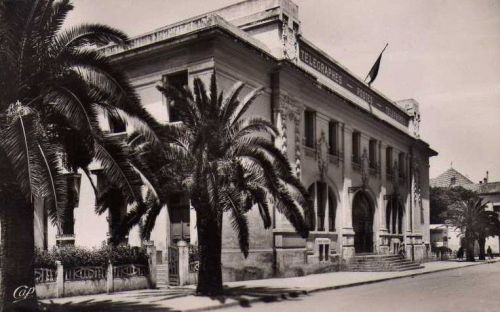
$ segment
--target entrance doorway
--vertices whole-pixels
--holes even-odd
[[[373,228],[374,210],[373,205],[367,194],[363,191],[358,191],[355,195],[353,202],[352,215],[352,222],[355,235],[354,239],[355,251],[357,253],[369,253],[373,252]]]

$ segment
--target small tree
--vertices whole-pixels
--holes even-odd
[[[486,237],[496,235],[500,232],[500,224],[497,213],[492,211],[485,211],[486,203],[483,203],[482,199],[470,199],[466,201],[458,201],[448,207],[446,214],[446,223],[459,229],[463,233],[465,234],[466,260],[469,261],[475,261],[474,256],[474,243],[477,239],[481,249],[482,247],[482,258],[480,252],[480,259],[484,260],[484,247]]]
[[[475,199],[479,198],[476,192],[466,189],[460,186],[455,187],[430,187],[430,224],[440,224],[445,222],[446,216],[445,214],[448,209],[448,207],[458,201],[466,201],[470,199]]]

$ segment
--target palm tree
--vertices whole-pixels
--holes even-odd
[[[33,265],[34,253],[34,202],[41,199],[45,200],[51,221],[59,227],[66,200],[65,171],[74,172],[80,168],[89,175],[88,166],[94,159],[99,161],[108,180],[121,190],[127,203],[142,204],[141,179],[129,162],[126,147],[119,139],[101,132],[98,122],[98,114],[104,113],[112,117],[133,122],[136,129],[149,139],[158,141],[155,130],[159,126],[140,104],[138,97],[124,75],[113,67],[107,58],[96,47],[109,44],[127,44],[128,38],[124,33],[104,25],[96,24],[86,24],[61,31],[61,27],[67,15],[73,8],[69,0],[0,0],[0,171],[1,257],[2,263],[0,287],[2,311],[24,306],[26,310],[33,310],[37,296],[19,302],[12,307],[14,290],[20,286],[34,287]]]
[[[479,222],[477,223],[480,225],[476,230],[477,239],[479,247],[479,260],[486,260],[485,250],[486,238],[491,236],[495,236],[500,235],[500,222],[499,217],[497,212],[493,211],[486,211],[486,210],[481,213]]]
[[[237,98],[244,86],[241,82],[236,83],[226,94],[218,93],[215,72],[211,78],[210,89],[208,93],[201,79],[194,79],[194,92],[167,86],[158,88],[164,95],[175,101],[181,123],[168,123],[163,127],[165,158],[159,158],[157,152],[136,141],[144,155],[151,155],[155,156],[154,171],[157,180],[170,181],[169,186],[173,185],[187,192],[196,213],[200,265],[198,275],[197,294],[212,296],[222,293],[222,268],[221,263],[222,227],[223,213],[229,213],[232,225],[238,236],[240,248],[246,258],[249,250],[249,226],[246,214],[252,208],[258,209],[265,228],[272,226],[271,211],[272,206],[285,215],[301,236],[308,237],[308,227],[303,214],[312,220],[312,210],[307,192],[298,178],[294,176],[288,160],[274,144],[273,139],[277,134],[277,129],[268,121],[259,117],[242,118],[257,97],[261,93],[261,89],[253,90],[241,101]],[[144,237],[151,231],[154,220],[166,202],[152,202],[146,209],[135,214],[135,223],[139,222],[140,216],[145,216]],[[172,173],[176,175],[176,179],[171,178]]]
[[[485,210],[487,203],[483,203],[482,199],[472,199],[465,201],[459,201],[451,205],[446,213],[446,223],[458,229],[465,234],[466,254],[466,261],[475,261],[474,254],[474,244],[477,239],[481,248],[482,245],[482,260],[484,260],[484,246],[486,237],[499,234],[500,224],[498,220],[498,215],[494,212]]]

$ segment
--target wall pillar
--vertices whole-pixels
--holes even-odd
[[[59,298],[64,296],[64,269],[62,264],[61,261],[57,260],[56,263],[57,276],[56,279],[56,297]]]
[[[113,266],[110,260],[108,263],[106,274],[106,293],[111,294],[109,293],[113,293],[114,289],[113,276]]]
[[[153,241],[149,241],[147,242],[143,242],[146,247],[146,251],[148,256],[149,270],[149,278],[150,288],[156,288],[157,282],[157,267],[156,248]]]
[[[196,211],[193,206],[190,205],[190,220],[189,218],[190,226],[190,244],[193,245],[198,245],[198,234],[196,224],[197,224],[197,220]]]
[[[187,243],[182,240],[177,243],[178,251],[178,256],[179,254],[178,261],[179,261],[178,266],[179,282],[179,286],[183,286],[187,284],[188,280],[189,270],[189,247]]]

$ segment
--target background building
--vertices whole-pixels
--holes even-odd
[[[453,168],[451,168],[446,171],[435,178],[430,180],[430,187],[441,187],[445,188],[452,187],[461,187],[475,192],[482,198],[483,202],[487,203],[487,210],[494,211],[500,215],[500,181],[496,182],[489,182],[489,173],[487,170],[485,178],[477,183],[472,182],[471,180],[464,175]],[[487,238],[485,247],[490,246],[493,253],[500,254],[500,237],[497,236]],[[460,234],[458,231],[453,231],[455,232]]]

